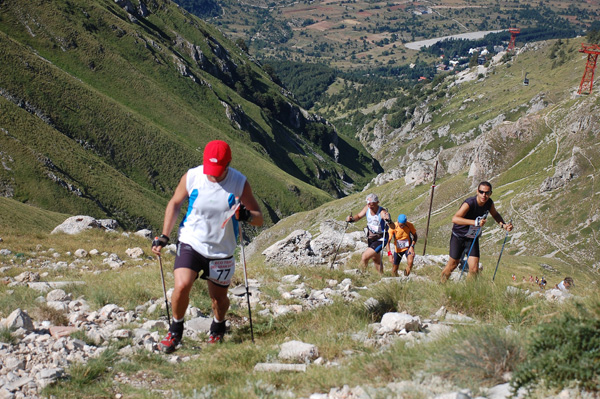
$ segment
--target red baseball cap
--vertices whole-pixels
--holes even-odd
[[[208,143],[204,149],[203,158],[203,173],[207,175],[216,176],[220,176],[227,167],[232,158],[231,154],[231,150],[229,146],[226,142],[219,140],[215,140]]]

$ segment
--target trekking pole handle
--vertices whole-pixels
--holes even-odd
[[[475,219],[475,226],[479,227],[483,227],[481,225],[481,221],[484,220],[486,220],[488,215],[488,211],[487,211],[483,214],[485,215],[480,216]]]

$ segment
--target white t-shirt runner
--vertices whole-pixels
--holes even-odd
[[[235,197],[241,197],[246,180],[246,176],[229,166],[226,178],[219,182],[211,182],[203,172],[203,165],[188,170],[186,184],[189,200],[187,212],[180,226],[179,233],[179,241],[188,244],[197,252],[207,258],[216,259],[231,257],[235,252],[237,237],[237,220],[233,217],[221,228],[230,208],[235,205]]]

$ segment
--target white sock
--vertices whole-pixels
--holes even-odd
[[[184,321],[184,318],[179,319],[173,318],[173,322],[178,323],[180,323]]]
[[[218,324],[223,323],[223,321],[216,320],[218,319],[215,317],[213,317],[214,322]]]

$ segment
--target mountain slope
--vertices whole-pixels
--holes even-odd
[[[334,195],[350,192],[381,168],[358,143],[338,135],[327,122],[302,110],[244,53],[218,31],[167,1],[139,2],[120,1],[80,2],[59,1],[22,4],[16,1],[3,1],[0,10],[0,89],[2,157],[8,163],[0,171],[0,193],[49,210],[115,218],[128,227],[160,227],[164,205],[185,170],[200,163],[204,144],[211,139],[224,139],[231,144],[234,154],[232,165],[246,174],[267,211],[267,218],[273,222],[285,215],[315,206],[331,198],[323,189]],[[366,162],[357,164],[358,153]]]
[[[549,273],[543,266],[545,262],[562,265],[561,272],[576,270],[597,271],[600,267],[600,215],[598,175],[600,168],[600,94],[597,90],[589,96],[576,94],[581,76],[585,62],[584,56],[578,52],[580,42],[539,42],[521,50],[514,58],[500,58],[488,68],[476,67],[461,76],[449,76],[435,87],[425,89],[429,94],[417,108],[413,117],[397,129],[386,128],[386,116],[364,127],[364,131],[376,137],[370,148],[386,168],[386,172],[378,177],[366,192],[374,191],[394,217],[405,212],[417,227],[421,243],[425,235],[431,183],[436,160],[438,165],[431,223],[428,240],[428,253],[446,253],[452,216],[466,197],[473,195],[478,181],[489,180],[494,186],[493,201],[506,220],[512,219],[515,226],[505,253],[513,255],[511,267],[524,268],[522,273],[543,275]],[[342,219],[351,211],[357,212],[364,204],[364,192],[326,204],[307,214],[297,215],[267,232],[270,243],[297,228],[304,228],[318,234],[319,223],[326,218]],[[486,267],[493,267],[492,258],[500,251],[505,232],[491,224],[482,234]],[[564,49],[565,58],[558,63],[549,55],[557,44]],[[529,86],[523,86],[523,74],[529,72]],[[269,242],[258,240],[257,246],[263,249]],[[395,143],[377,147],[377,139],[381,143]]]

